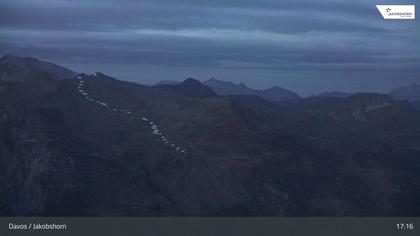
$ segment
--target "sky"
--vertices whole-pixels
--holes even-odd
[[[387,92],[393,88],[420,81],[420,24],[418,20],[384,20],[376,8],[376,4],[416,4],[414,0],[319,0],[315,1],[297,0],[77,0],[0,0],[0,55],[10,53],[22,56],[32,56],[59,64],[79,72],[91,73],[99,71],[117,78],[150,85],[161,80],[182,80],[191,76],[202,81],[213,77],[237,83],[242,82],[251,87],[259,89],[275,86],[279,86],[290,89],[304,96],[326,91],[365,92]]]

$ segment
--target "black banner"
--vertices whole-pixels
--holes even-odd
[[[105,236],[109,235],[168,236],[211,236],[237,235],[244,236],[268,236],[291,235],[296,236],[305,235],[336,236],[391,235],[419,235],[420,218],[295,218],[196,218],[184,217],[174,218],[170,217],[154,218],[109,218],[93,217],[91,218],[0,218],[0,235],[101,235]]]

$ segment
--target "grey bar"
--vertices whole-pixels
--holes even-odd
[[[0,218],[0,235],[78,235],[89,235],[118,236],[122,235],[151,236],[224,236],[279,236],[284,235],[299,236],[303,235],[318,236],[363,236],[411,235],[420,235],[420,218],[355,218],[351,217],[337,218],[232,218],[177,217],[144,218],[130,217],[115,218],[101,217],[79,218],[31,218]],[[24,225],[33,227],[38,224],[66,225],[66,229],[22,230],[12,230],[8,228],[10,223],[14,225]]]

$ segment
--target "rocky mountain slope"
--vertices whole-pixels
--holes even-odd
[[[41,216],[420,216],[420,210],[420,141],[420,114],[408,103],[377,94],[359,94],[346,98],[314,98],[272,103],[257,96],[201,96],[202,84],[188,79],[184,85],[176,88],[149,87],[117,80],[100,73],[61,80],[52,75],[18,79],[23,82],[0,81],[0,215]],[[155,123],[166,138],[187,152],[182,152],[164,142],[152,127]]]
[[[239,84],[235,84],[231,82],[227,82],[219,80],[213,78],[209,80],[204,82],[204,84],[212,88],[217,94],[222,96],[229,95],[253,95],[258,96],[265,99],[269,101],[276,101],[293,100],[301,98],[297,94],[289,90],[282,88],[276,86],[268,89],[261,90],[257,90],[248,88],[245,84],[241,83]]]
[[[74,72],[68,69],[58,65],[49,62],[41,61],[35,58],[27,57],[21,57],[8,54],[0,58],[0,81],[19,81],[37,78],[44,76],[50,76],[55,77],[61,79],[68,78],[72,78],[76,76],[76,72]]]

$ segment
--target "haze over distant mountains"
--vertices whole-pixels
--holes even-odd
[[[302,97],[290,90],[279,87],[278,86],[262,90],[258,90],[249,88],[243,83],[236,84],[232,82],[219,80],[214,78],[203,82],[201,86],[207,86],[213,90],[218,96],[235,95],[251,95],[258,96],[272,102],[284,101],[301,99]],[[398,100],[408,100],[417,108],[419,108],[420,100],[420,85],[412,84],[411,85],[398,88],[391,91],[390,96]],[[347,98],[357,93],[350,93],[338,91],[326,91],[321,93],[309,96],[311,98]],[[161,81],[155,86],[158,87],[175,90],[180,86],[174,86],[181,83],[176,81],[168,80],[166,81]],[[201,82],[194,80],[197,85]],[[205,93],[207,97],[209,93]],[[209,96],[215,96],[213,94]],[[186,83],[184,82],[180,84]]]
[[[262,90],[253,89],[249,88],[243,83],[236,84],[232,82],[219,80],[214,78],[203,82],[202,84],[212,89],[216,94],[221,96],[232,95],[251,95],[258,96],[265,99],[269,101],[281,101],[298,99],[301,97],[293,91],[276,86],[274,87]],[[178,83],[175,81],[162,81],[157,84],[160,85],[173,85]]]
[[[299,99],[299,95],[289,90],[276,86],[268,89],[260,90],[251,89],[247,87],[244,83],[236,84],[219,80],[213,78],[202,83],[210,87],[218,94],[222,96],[227,95],[254,95],[259,96],[269,101],[279,101]]]
[[[310,96],[313,97],[332,97],[343,98],[348,97],[352,95],[352,93],[348,93],[337,91],[333,91],[329,92],[324,92]]]
[[[414,83],[407,86],[400,87],[391,91],[390,95],[395,99],[400,100],[406,100],[412,103],[416,108],[420,110],[420,85]]]
[[[28,63],[28,59],[16,57],[12,65],[0,67],[0,74],[8,75],[0,81],[0,216],[420,216],[420,188],[420,141],[420,114],[409,102],[374,93],[359,93],[346,97],[313,97],[271,102],[254,95],[218,95],[209,86],[190,78],[179,84],[148,86],[118,80],[102,73],[80,74],[67,79],[57,76],[56,65],[49,65],[54,69],[45,70],[44,62]],[[180,152],[164,142],[159,131],[175,145],[185,148],[186,152]]]
[[[399,99],[403,100],[404,99],[410,101],[420,101],[420,85],[418,84],[413,83],[413,84],[406,86],[400,87],[391,91],[391,96],[396,99]]]

